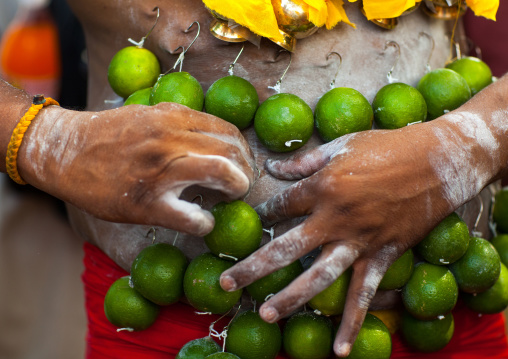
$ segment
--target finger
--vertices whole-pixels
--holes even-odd
[[[213,154],[222,156],[228,159],[239,168],[253,181],[258,172],[253,154],[248,144],[243,137],[235,139],[226,136],[212,135],[198,131],[196,131],[190,134],[189,140],[194,142],[198,147],[192,152],[206,155]]]
[[[175,160],[168,169],[173,187],[181,192],[184,189],[192,185],[198,185],[203,187],[220,191],[231,198],[238,198],[246,194],[249,189],[250,183],[246,175],[228,159],[222,156],[193,154],[191,153],[186,157],[182,157]]]
[[[298,153],[286,159],[281,160],[269,159],[265,162],[265,168],[271,175],[279,179],[288,180],[296,180],[308,177],[323,168],[330,160],[334,156],[340,153],[352,136],[344,136],[336,140],[309,150]]]
[[[315,204],[316,196],[312,191],[314,180],[315,179],[309,178],[300,181],[286,188],[272,197],[267,201],[255,207],[256,212],[260,215],[260,217],[266,224],[270,224],[287,219],[309,215]]]
[[[160,207],[155,208],[151,215],[148,223],[154,225],[158,225],[175,230],[179,232],[201,237],[209,233],[214,228],[215,220],[211,213],[202,209],[199,205],[179,199],[177,194],[173,191],[169,191],[160,198]]]
[[[248,257],[222,273],[220,282],[223,289],[227,291],[232,291],[244,287],[261,278],[277,270],[290,264],[307,253],[311,250],[319,246],[320,243],[316,243],[315,232],[312,219],[308,220],[285,233],[262,247]]]
[[[358,256],[358,251],[339,242],[333,242],[324,246],[321,254],[311,267],[291,283],[283,290],[271,298],[260,307],[259,311],[261,318],[268,322],[275,322],[289,314],[306,303],[315,296],[327,288],[355,261]]]
[[[334,352],[339,357],[345,357],[349,354],[363,322],[370,304],[376,292],[378,286],[383,277],[383,275],[386,270],[385,265],[380,265],[379,262],[371,260],[364,260],[354,264],[353,273],[349,287],[343,316],[341,322],[340,327],[334,342]]]
[[[231,147],[235,147],[235,151],[229,153],[241,152],[242,161],[239,158],[239,164],[242,169],[245,165],[241,162],[245,162],[250,167],[253,174],[256,167],[253,153],[247,141],[236,126],[215,116],[194,110],[182,105],[163,102],[149,108],[154,111],[158,112],[170,120],[175,116],[165,116],[175,112],[186,120],[181,122],[186,130],[194,133],[219,140],[225,144],[229,144]],[[203,137],[199,135],[199,144],[206,148],[206,144],[202,144]]]

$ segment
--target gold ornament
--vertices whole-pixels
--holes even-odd
[[[221,40],[229,42],[243,42],[247,40],[242,37],[228,26],[228,22],[224,20],[218,18],[214,18],[210,24],[210,31],[213,36]]]
[[[280,30],[297,39],[303,39],[315,33],[319,29],[309,19],[309,6],[302,0],[272,0],[272,4],[277,22]]]
[[[451,20],[461,16],[466,12],[467,6],[464,0],[425,0],[425,5],[423,8],[424,12],[431,17],[446,20]]]
[[[275,39],[269,39],[286,50],[292,52],[294,51],[296,44],[296,38],[285,32],[279,29],[280,34],[284,37],[282,41],[273,40]]]
[[[394,29],[398,24],[398,18],[386,18],[382,19],[371,19],[370,21],[378,26],[388,30]],[[366,17],[366,13],[362,5],[361,10],[362,14]]]

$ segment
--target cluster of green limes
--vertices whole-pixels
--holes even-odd
[[[488,65],[479,59],[474,57],[465,57],[456,60],[449,64],[444,68],[437,69],[428,73],[422,77],[417,87],[424,97],[428,108],[428,119],[434,119],[457,108],[470,99],[474,95],[492,82],[492,74]]]
[[[428,73],[421,78],[416,88],[402,83],[394,83],[387,85],[380,89],[373,100],[374,117],[377,127],[385,129],[394,129],[403,127],[407,125],[434,119],[457,108],[470,99],[474,95],[492,82],[492,74],[490,68],[482,61],[473,57],[466,57],[454,61],[444,68],[440,68]]]
[[[466,223],[456,213],[452,213],[434,228],[414,249],[421,260],[414,267],[412,275],[402,289],[402,299],[405,309],[401,325],[401,332],[409,345],[420,351],[431,352],[442,349],[451,339],[454,329],[454,323],[452,311],[460,294],[467,306],[480,313],[497,313],[508,307],[508,272],[493,244],[484,239],[470,236]]]
[[[110,322],[118,327],[139,330],[145,329],[155,321],[160,306],[170,305],[185,296],[192,306],[201,311],[221,314],[230,310],[240,299],[242,291],[226,292],[219,286],[220,274],[234,264],[232,260],[240,260],[259,248],[262,235],[261,221],[253,208],[243,201],[234,201],[230,203],[218,203],[212,210],[216,223],[213,230],[204,238],[211,251],[196,257],[189,263],[182,251],[175,246],[165,243],[152,244],[143,249],[134,260],[131,267],[130,276],[119,279],[109,289],[105,299],[105,313]]]

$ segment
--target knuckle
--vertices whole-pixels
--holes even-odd
[[[333,283],[340,275],[340,269],[335,266],[323,263],[319,263],[321,264],[316,264],[312,266],[313,273],[314,279],[319,279],[322,283],[323,287],[327,287]]]
[[[362,287],[361,289],[356,292],[357,303],[357,307],[361,309],[366,311],[369,307],[371,302],[374,297],[376,290],[375,288],[369,287]]]
[[[270,249],[273,254],[273,261],[281,266],[287,265],[293,262],[295,258],[298,258],[302,252],[304,246],[300,240],[296,240],[287,236],[283,236],[275,240],[270,243],[271,247]]]

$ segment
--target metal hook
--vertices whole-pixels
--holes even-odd
[[[231,75],[232,76],[234,72],[234,67],[239,58],[243,51],[245,46],[245,44],[243,44],[241,49],[237,56],[236,57],[232,64],[230,64],[228,71],[229,75]]]
[[[431,70],[430,62],[435,48],[435,41],[433,37],[427,33],[425,32],[421,32],[420,31],[419,36],[425,36],[431,40],[431,51],[430,51],[426,66],[426,72],[430,72]]]
[[[385,42],[384,52],[385,51],[388,49],[388,46],[394,46],[397,50],[397,56],[395,61],[393,65],[387,75],[388,82],[391,83],[395,80],[392,75],[393,71],[397,64],[401,55],[401,52],[400,47],[398,43],[392,40]]]
[[[281,88],[281,84],[284,77],[288,71],[290,67],[292,60],[292,53],[286,50],[280,50],[277,55],[275,59],[276,61],[282,52],[284,52],[289,53],[289,63],[281,77],[276,83],[272,88],[272,86],[268,86],[268,88],[275,90],[278,93],[280,93]]]
[[[197,23],[198,28],[196,36],[194,38],[187,48],[183,47],[185,46],[180,46],[176,48],[173,52],[169,52],[172,54],[176,53],[177,50],[181,48],[182,52],[180,53],[178,58],[174,65],[168,72],[172,70],[175,70],[178,65],[180,65],[179,71],[181,72],[182,70],[183,61],[186,53],[189,49],[194,43],[196,41],[200,34],[200,25],[198,21],[194,21],[185,31],[184,29],[184,33],[188,33],[195,23],[196,25]]]
[[[455,49],[456,55],[456,59],[461,59],[462,57],[462,55],[459,42],[455,41],[453,41],[453,42]]]
[[[184,32],[184,33],[188,33],[195,23],[197,25],[198,29],[196,35],[193,40],[186,49],[185,52],[192,46],[199,36],[200,34],[200,25],[198,21],[194,21]]]
[[[330,84],[331,89],[333,89],[335,85],[336,81],[337,78],[342,65],[342,56],[338,53],[333,51],[329,53],[328,52],[326,59],[328,61],[331,55],[337,55],[339,58],[339,64],[337,70],[333,79]]]
[[[489,219],[488,221],[489,227],[494,237],[497,236],[497,226],[493,218],[493,211],[495,203],[495,199],[496,193],[493,186],[492,185],[488,186],[491,198],[489,212]]]
[[[474,225],[472,232],[473,236],[478,237],[482,237],[482,232],[477,231],[478,226],[480,222],[480,220],[484,210],[484,207],[483,200],[480,194],[476,197],[479,199],[480,203],[480,207],[479,212]]]
[[[138,42],[134,41],[133,39],[129,38],[128,41],[140,48],[142,48],[146,39],[151,33],[155,27],[159,19],[160,15],[160,11],[159,7],[155,7],[152,11],[156,11],[157,9],[157,13],[155,22],[152,27],[146,35]]]
[[[198,198],[200,199],[200,203],[199,206],[202,207],[203,205],[203,196],[200,194],[196,195],[191,201],[191,203],[195,203],[193,202]]]
[[[155,227],[151,227],[145,236],[146,238],[151,233],[149,232],[153,232],[152,244],[155,242],[156,238],[156,234],[157,228]]]

